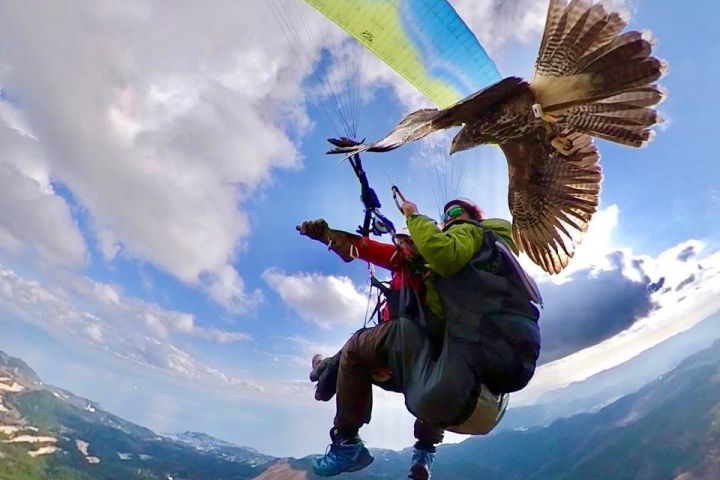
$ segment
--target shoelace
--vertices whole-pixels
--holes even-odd
[[[339,459],[340,457],[338,447],[339,445],[333,442],[334,443],[329,444],[327,448],[326,447],[325,458],[329,458],[331,453],[333,458],[340,460]]]
[[[333,442],[326,447],[326,451],[325,452],[324,457],[328,457],[328,454],[331,453],[335,453],[335,445]],[[335,456],[337,456],[336,454]]]

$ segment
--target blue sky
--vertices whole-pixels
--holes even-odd
[[[217,2],[211,11],[189,2],[179,2],[170,16],[159,4],[139,0],[121,4],[106,2],[62,8],[48,2],[42,15],[20,1],[0,6],[0,218],[0,349],[27,360],[45,380],[94,400],[112,412],[161,432],[195,429],[276,455],[301,455],[323,451],[333,414],[332,404],[314,403],[307,373],[313,352],[333,353],[362,322],[366,306],[367,267],[360,263],[346,264],[294,230],[303,220],[324,217],[333,227],[353,231],[362,218],[358,186],[349,166],[325,155],[327,137],[336,134],[322,110],[308,101],[314,85],[309,62],[299,62],[262,2]],[[720,170],[713,142],[720,105],[711,81],[720,75],[712,2],[629,1],[633,28],[651,29],[658,40],[657,55],[670,61],[671,73],[663,81],[671,96],[660,108],[668,120],[647,150],[633,150],[599,141],[605,177],[601,208],[579,253],[563,276],[551,280],[534,270],[549,301],[541,323],[547,336],[547,359],[526,391],[514,397],[513,403],[531,402],[540,393],[609,368],[719,310]],[[545,0],[515,0],[496,7],[474,0],[451,1],[487,49],[503,75],[529,75],[536,55],[546,6]],[[445,162],[450,139],[441,137],[386,154],[365,156],[365,167],[391,220],[403,224],[388,191],[391,180],[426,213],[437,216],[433,160]],[[361,138],[378,139],[412,108],[427,105],[409,85],[375,59],[367,57],[364,91],[368,98],[360,117]],[[455,174],[464,173],[459,194],[476,198],[490,216],[507,217],[507,169],[500,151],[487,146],[453,158]],[[371,445],[400,448],[411,443],[411,420],[398,397],[380,393],[373,424],[362,432]],[[344,40],[338,33],[324,37],[331,48]],[[663,289],[653,294],[645,287],[663,278]]]

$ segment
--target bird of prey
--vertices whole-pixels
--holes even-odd
[[[518,247],[546,272],[556,274],[564,270],[580,243],[598,206],[603,177],[598,148],[592,143],[595,137],[632,147],[643,147],[655,137],[651,128],[663,120],[654,108],[665,98],[665,90],[655,83],[668,72],[667,62],[651,56],[655,43],[648,32],[628,31],[623,33],[628,21],[623,13],[610,10],[606,4],[583,0],[550,0],[544,33],[530,82],[517,77],[506,78],[444,109],[422,109],[408,115],[384,138],[374,143],[349,145],[335,142],[338,147],[328,153],[352,154],[367,151],[389,151],[443,129],[462,127],[451,143],[450,154],[485,144],[498,144],[506,156],[509,174],[509,206],[513,219],[513,237]]]

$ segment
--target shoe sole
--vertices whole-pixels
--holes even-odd
[[[315,354],[312,358],[311,364],[312,368],[310,375],[310,380],[314,382],[315,381],[317,381],[317,378],[314,378],[314,374],[317,367],[322,360],[323,358],[321,354]]]
[[[329,477],[339,475],[343,473],[350,473],[358,471],[363,469],[367,467],[374,462],[374,456],[369,456],[368,460],[364,463],[342,471],[336,474],[334,473],[329,475],[325,475],[316,471],[314,467],[312,468],[315,475],[323,477]]]
[[[312,366],[313,370],[314,370],[323,358],[321,354],[315,354],[312,358]]]
[[[410,469],[410,475],[407,477],[414,480],[429,480],[430,476],[427,471],[423,466],[419,465],[412,465]]]

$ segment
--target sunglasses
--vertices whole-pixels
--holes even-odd
[[[463,207],[459,206],[456,206],[451,208],[443,214],[442,214],[441,218],[442,222],[446,222],[450,219],[454,219],[460,216],[464,211]]]

